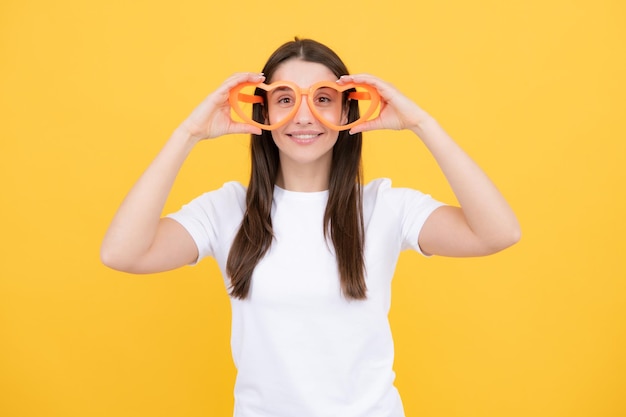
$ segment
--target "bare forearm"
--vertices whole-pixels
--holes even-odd
[[[264,75],[255,73],[239,73],[231,76],[199,104],[174,132],[161,151],[129,192],[115,215],[102,243],[101,256],[103,263],[115,269],[139,273],[163,271],[187,264],[197,258],[197,248],[192,238],[183,226],[171,219],[161,219],[162,211],[179,170],[195,144],[202,140],[210,139],[230,134],[261,134],[261,128],[233,121],[230,116],[229,91],[240,83],[249,82],[260,82],[264,80]]]
[[[344,84],[351,82],[368,84],[376,88],[380,95],[382,103],[378,117],[355,126],[350,130],[352,134],[380,129],[411,130],[420,138],[432,154],[446,177],[461,207],[441,207],[431,214],[421,230],[418,243],[426,253],[450,256],[478,256],[493,253],[513,244],[519,239],[520,233],[518,222],[513,212],[504,198],[484,172],[480,168],[449,136],[436,121],[415,103],[390,84],[368,74],[343,75],[337,83]]]
[[[148,251],[155,238],[163,208],[178,173],[181,167],[197,140],[192,138],[185,130],[179,128],[174,133],[157,156],[135,184],[123,201],[113,219],[102,243],[101,254],[104,263],[113,266],[132,262]]]
[[[510,245],[519,239],[519,225],[515,215],[506,200],[486,174],[454,141],[434,119],[427,115],[423,115],[417,127],[410,130],[418,135],[434,157],[449,183],[461,207],[464,216],[469,227],[476,236],[490,246],[497,247]]]

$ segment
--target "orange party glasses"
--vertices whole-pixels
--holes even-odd
[[[233,120],[249,124],[265,130],[274,130],[284,125],[294,118],[302,103],[302,97],[305,96],[309,109],[316,119],[330,129],[339,131],[349,129],[376,116],[380,101],[380,95],[372,85],[351,83],[340,85],[333,81],[323,81],[315,84],[308,88],[301,88],[294,83],[286,81],[278,81],[270,84],[260,83],[242,83],[232,89],[229,94],[229,102],[234,113]],[[345,105],[344,94],[350,100],[357,100],[359,107],[360,118],[349,123],[345,114]],[[252,119],[252,108],[254,104],[264,105],[265,122],[259,122]],[[342,123],[345,118],[346,122]]]

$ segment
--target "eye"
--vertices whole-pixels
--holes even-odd
[[[290,88],[281,86],[273,90],[268,93],[268,102],[275,106],[282,108],[287,108],[291,107],[295,104],[296,100],[296,93]]]
[[[292,107],[295,103],[295,98],[290,95],[279,95],[281,96],[277,96],[275,100],[273,101],[277,107],[284,108],[288,108]]]
[[[318,88],[314,97],[314,102],[319,106],[324,107],[328,107],[336,103],[340,100],[340,94],[336,90],[329,88]]]
[[[319,106],[323,107],[327,107],[333,104],[335,100],[332,96],[325,94],[321,94],[315,97],[315,103]]]
[[[296,101],[295,93],[289,89],[283,89],[276,91],[272,95],[272,102],[281,107],[289,107],[294,105]]]

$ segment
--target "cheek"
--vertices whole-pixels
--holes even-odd
[[[347,114],[345,114],[340,107],[326,108],[319,108],[318,106],[317,110],[321,117],[326,120],[334,124],[344,124],[344,119],[348,120],[347,119]]]
[[[290,109],[286,109],[274,106],[271,106],[266,113],[266,119],[269,123],[267,124],[274,124],[279,122],[290,115]]]

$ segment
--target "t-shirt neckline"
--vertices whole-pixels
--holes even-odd
[[[274,196],[277,197],[302,200],[323,200],[327,198],[330,190],[328,190],[309,192],[292,191],[284,189],[277,185],[274,185]]]

